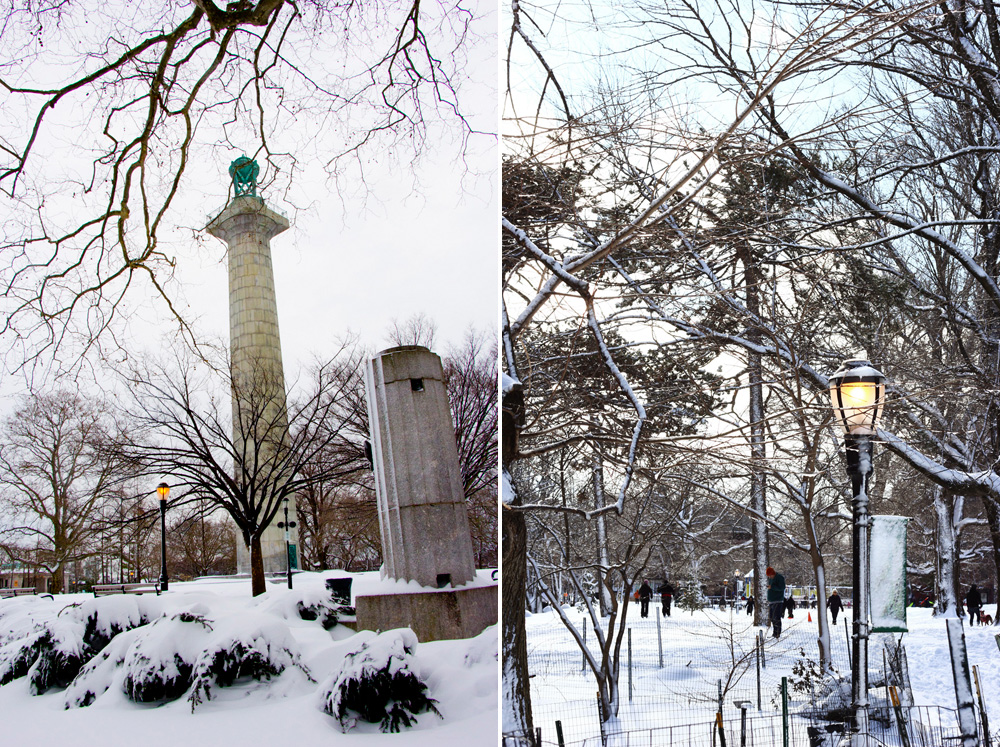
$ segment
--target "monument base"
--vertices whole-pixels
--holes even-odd
[[[285,573],[287,569],[286,548],[283,533],[276,538],[268,536],[269,532],[262,538],[261,546],[263,566],[265,574]],[[242,534],[236,532],[237,574],[251,574],[249,549],[243,542]],[[293,563],[292,571],[300,570]]]
[[[355,600],[357,630],[387,630],[404,627],[412,628],[420,642],[448,639],[472,638],[482,632],[485,628],[498,623],[498,586],[493,585],[461,589],[429,589],[425,592],[358,596]]]

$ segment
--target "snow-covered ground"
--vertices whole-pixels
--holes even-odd
[[[712,723],[717,709],[720,679],[724,693],[724,719],[738,719],[737,701],[750,701],[748,717],[757,717],[757,671],[754,641],[759,630],[742,611],[705,610],[694,613],[674,609],[671,618],[661,618],[659,606],[651,606],[649,618],[640,619],[638,605],[629,608],[628,625],[631,630],[632,668],[632,697],[629,701],[628,638],[624,641],[620,684],[622,705],[616,727],[626,731],[652,730],[668,726]],[[581,653],[553,610],[529,616],[527,623],[532,709],[535,727],[542,727],[543,741],[556,743],[555,721],[560,720],[566,744],[598,735],[596,685],[592,673],[583,670]],[[915,704],[956,709],[956,699],[944,620],[933,617],[929,608],[907,608],[909,632],[903,635]],[[805,679],[793,670],[798,662],[818,659],[816,610],[797,609],[792,620],[785,619],[782,637],[775,641],[766,630],[764,666],[761,671],[761,717],[778,713],[781,677],[788,677],[790,685]],[[977,665],[992,733],[1000,729],[1000,652],[997,627],[964,627],[970,667]],[[831,631],[834,667],[850,679],[847,634],[851,613],[848,609]],[[873,699],[885,698],[885,689],[880,686],[884,642],[891,634],[873,634],[869,648]],[[789,692],[793,707],[807,707],[813,691],[807,683],[802,690]],[[582,628],[583,613],[568,609],[569,618]],[[587,641],[594,642],[593,630],[587,630]],[[995,604],[983,610],[995,616]]]
[[[164,595],[94,597],[89,594],[25,597],[0,600],[0,671],[16,639],[37,635],[40,622],[55,632],[63,650],[78,650],[87,618],[96,610],[98,626],[112,624],[126,629],[143,617],[150,623],[118,633],[66,689],[57,686],[40,695],[31,695],[31,673],[0,686],[0,745],[8,746],[198,747],[202,745],[337,744],[438,746],[496,745],[498,729],[498,670],[496,625],[473,639],[412,644],[409,634],[356,633],[340,624],[325,630],[321,619],[308,621],[299,615],[299,605],[321,605],[330,598],[323,581],[345,573],[297,573],[292,591],[281,582],[268,581],[268,593],[251,599],[249,580],[214,579],[172,584]],[[422,712],[415,725],[399,734],[382,734],[376,725],[363,723],[345,734],[338,719],[323,711],[324,696],[346,664],[364,643],[374,651],[402,650],[404,643],[414,651],[409,667],[425,685],[441,716]],[[129,675],[157,667],[170,671],[174,653],[195,664],[193,673],[202,675],[201,699],[191,697],[196,684],[170,702],[139,704],[125,696]],[[199,652],[231,647],[235,642],[255,651],[282,671],[270,680],[240,679],[226,688],[213,678],[211,657],[198,660]],[[354,574],[354,596],[384,586],[375,574]],[[73,707],[74,702],[91,699],[89,707]]]

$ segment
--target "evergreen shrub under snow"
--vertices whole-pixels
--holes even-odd
[[[291,667],[297,668],[308,680],[313,681],[307,669],[302,663],[294,641],[287,627],[276,621],[266,621],[259,618],[251,617],[242,619],[222,629],[210,640],[194,666],[192,679],[193,685],[189,699],[192,705],[192,711],[200,704],[212,698],[212,687],[228,687],[242,681],[257,680],[270,680]]]
[[[184,612],[168,617],[160,618],[149,625],[136,638],[125,654],[123,662],[124,673],[123,688],[126,695],[135,702],[148,703],[174,700],[184,694],[192,684],[194,663],[201,651],[200,643],[212,629],[211,624],[202,616],[188,612]]]
[[[346,656],[341,670],[323,694],[323,710],[338,719],[344,731],[354,728],[358,720],[379,724],[382,732],[395,732],[416,722],[416,715],[427,711],[442,716],[435,706],[437,702],[426,695],[427,687],[410,668],[417,639],[412,630],[404,628],[379,634],[363,643],[359,650]]]

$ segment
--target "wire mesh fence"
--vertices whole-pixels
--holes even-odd
[[[825,692],[816,664],[816,609],[797,609],[778,640],[764,636],[740,609],[693,615],[674,609],[671,617],[661,617],[659,607],[650,607],[649,618],[630,619],[622,647],[617,715],[603,723],[600,718],[596,682],[578,645],[565,630],[533,640],[529,635],[529,669],[532,674],[532,708],[534,723],[541,730],[542,743],[592,747],[612,745],[723,745],[781,745],[838,746],[852,728],[849,722],[826,719],[819,714]],[[918,747],[957,744],[958,726],[953,710],[935,707],[893,707],[889,686],[899,687],[899,641],[890,634],[872,635],[869,646],[869,698],[871,719],[867,744]],[[851,654],[849,616],[842,616],[829,628],[832,665],[849,682]],[[789,657],[797,663],[787,683],[788,721],[782,717],[781,673],[787,674]],[[715,721],[716,713],[722,713],[722,731]],[[594,645],[593,631],[585,632],[589,644]],[[585,624],[581,615],[577,626],[582,635]],[[785,665],[779,669],[773,665],[780,658]],[[904,736],[900,736],[900,716],[904,723]]]
[[[574,741],[554,733],[536,745],[504,743],[505,747],[542,747],[547,744],[565,747],[843,747],[941,747],[961,744],[957,716],[955,710],[934,706],[912,707],[905,718],[896,718],[893,714],[873,712],[866,734],[858,734],[854,724],[847,720],[830,719],[826,714],[806,711],[787,714],[757,714],[735,719],[648,729],[613,731],[614,725],[608,725],[602,734]],[[981,731],[978,739],[981,745],[989,744]]]

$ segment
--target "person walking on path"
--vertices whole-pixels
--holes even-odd
[[[647,618],[648,616],[649,606],[652,590],[647,580],[644,579],[643,582],[638,591],[641,608],[640,607],[641,618]]]
[[[827,602],[827,606],[831,613],[832,617],[832,624],[837,625],[837,617],[839,613],[843,608],[843,604],[837,590],[835,588]]]
[[[662,616],[670,617],[671,611],[672,598],[674,591],[672,585],[668,582],[666,582],[660,587],[659,591],[661,598]]]
[[[970,621],[970,625],[975,625],[979,620],[979,616],[982,605],[982,600],[977,585],[973,584],[966,596],[965,600],[969,615]]]
[[[746,612],[748,616],[752,616],[754,607],[754,599],[752,595],[747,597],[746,604]]]
[[[793,611],[795,607],[795,603],[793,598],[791,594],[791,589],[786,588],[784,592],[785,598],[785,613],[786,611],[789,619],[794,619]]]
[[[780,639],[783,612],[785,608],[784,592],[785,588],[785,580],[783,575],[776,572],[772,567],[768,567],[765,572],[768,579],[767,588],[767,600],[769,604],[769,618],[772,629],[772,634],[775,639]]]

